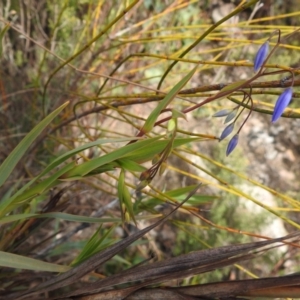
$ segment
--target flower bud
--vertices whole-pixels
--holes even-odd
[[[219,139],[219,141],[221,141],[227,137],[229,135],[230,135],[234,128],[234,123],[233,123],[231,124],[230,124],[226,127],[225,128],[222,133]]]
[[[269,42],[267,41],[260,47],[255,57],[254,64],[254,71],[257,72],[263,64],[267,56],[269,49]]]
[[[234,150],[238,143],[239,135],[237,134],[235,135],[234,135],[232,139],[229,141],[226,152],[226,156],[227,156]]]
[[[223,117],[228,116],[231,112],[231,110],[226,109],[222,109],[224,110],[219,111],[212,115],[214,116],[211,117]]]
[[[234,110],[229,113],[231,114],[228,114],[224,121],[224,125],[225,124],[233,120],[235,117],[238,111],[239,110],[235,109]]]
[[[272,121],[273,123],[277,121],[281,116],[283,113],[285,109],[289,104],[292,98],[293,92],[291,87],[289,88],[287,88],[279,97],[275,105],[274,110],[272,117]]]

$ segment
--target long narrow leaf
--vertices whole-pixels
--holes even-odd
[[[162,110],[166,108],[169,103],[173,100],[180,91],[187,83],[192,77],[196,71],[198,67],[198,65],[190,71],[185,77],[178,82],[164,98],[158,105],[151,113],[145,122],[144,126],[141,130],[142,132],[147,133],[151,131],[156,121]]]
[[[17,203],[26,199],[29,199],[37,194],[42,192],[46,190],[57,178],[72,168],[73,168],[71,164],[69,164],[54,174],[50,177],[41,182],[37,185],[30,189],[29,188],[38,180],[44,175],[49,173],[52,170],[64,162],[71,157],[91,147],[108,143],[123,142],[130,141],[132,138],[120,138],[116,139],[106,139],[94,141],[81,146],[75,149],[73,149],[63,154],[58,157],[47,166],[44,171],[30,181],[19,190],[15,194],[10,197],[6,197],[1,199],[0,206],[0,212],[2,212],[4,211],[4,208],[13,203]],[[2,214],[0,213],[0,218]]]
[[[141,163],[145,162],[149,160],[152,160],[155,155],[158,154],[165,149],[169,142],[169,140],[161,140],[154,143],[149,147],[150,146],[148,146],[135,150],[123,156],[124,158],[132,160],[136,162]],[[198,138],[176,138],[173,143],[173,148],[175,148],[185,144],[199,140]]]
[[[120,222],[122,221],[118,218],[101,218],[82,216],[59,212],[51,212],[53,213],[36,214],[32,213],[24,214],[17,214],[5,217],[0,220],[0,224],[8,223],[16,221],[21,220],[32,218],[52,218],[59,219],[76,222],[93,223],[113,223]]]
[[[0,266],[5,267],[20,269],[51,272],[65,272],[71,269],[69,266],[66,266],[49,263],[19,255],[0,251]]]
[[[80,165],[76,166],[61,177],[62,180],[71,179],[76,179],[84,176],[89,175],[95,174],[94,170],[112,162],[120,159],[121,158],[126,158],[138,163],[142,163],[151,159],[157,154],[161,152],[168,144],[169,140],[157,140],[161,137],[157,137],[146,140],[139,141],[133,144],[130,144],[98,158],[85,162]],[[198,138],[179,138],[174,140],[174,148],[179,146],[193,141],[198,140]],[[103,168],[103,173],[105,170]]]
[[[77,148],[71,150],[61,155],[51,162],[45,169],[40,176],[46,174],[53,169],[71,157],[83,151],[92,147],[110,143],[123,142],[127,142],[132,140],[133,139],[139,139],[135,137],[131,137],[133,138],[127,138],[107,139],[102,139],[87,143]]]
[[[129,144],[123,147],[105,155],[91,160],[83,163],[82,164],[75,167],[71,170],[62,176],[62,179],[67,179],[67,178],[84,176],[89,173],[98,168],[106,164],[110,163],[123,157],[140,148],[154,144],[156,141],[162,137],[160,136],[146,140],[142,140],[137,142],[133,144]]]
[[[73,222],[88,223],[121,223],[121,219],[119,218],[101,218],[85,216],[75,215],[66,213],[58,212],[50,212],[52,213],[48,213],[38,214],[32,213],[16,214],[8,216],[5,217],[0,220],[0,224],[4,224],[22,220],[29,219],[34,218],[32,219],[39,218],[51,218],[64,220]],[[138,220],[147,220],[159,217],[161,215],[157,215],[151,214],[150,215],[146,215],[136,216],[135,218]]]
[[[0,167],[0,187],[2,186],[24,154],[38,136],[55,117],[70,103],[66,102],[50,114],[31,130],[16,147],[4,161]]]
[[[24,188],[28,186],[26,185],[13,196],[0,203],[0,218],[4,216],[7,213],[12,210],[21,203],[24,203],[24,201],[28,201],[34,197],[39,194],[41,194],[53,186],[59,184],[58,178],[63,174],[69,170],[74,166],[75,162],[71,162],[60,170],[52,175],[48,178],[39,183],[33,187],[27,190]],[[33,179],[33,182],[36,181],[38,177],[37,177]]]
[[[5,34],[9,28],[9,25],[7,25],[1,30],[0,35],[0,59],[2,56],[3,50],[2,41],[4,37]]]
[[[99,236],[100,230],[102,227],[102,223],[101,225],[84,247],[81,252],[78,256],[72,263],[71,265],[73,266],[77,265],[93,255],[97,253],[102,249],[112,243],[112,241],[109,243],[103,243],[115,228],[115,226],[111,226],[101,237]]]

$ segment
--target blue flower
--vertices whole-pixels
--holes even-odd
[[[229,135],[230,135],[234,128],[234,123],[233,123],[231,124],[230,124],[226,127],[225,128],[222,133],[219,139],[219,141],[221,141],[227,137]]]
[[[239,135],[237,134],[235,135],[234,135],[230,141],[229,141],[226,152],[226,156],[227,156],[234,150],[238,143]]]
[[[289,88],[287,88],[279,97],[275,105],[274,111],[272,117],[272,121],[273,123],[277,121],[281,116],[283,113],[285,109],[289,104],[292,98],[293,92],[291,87]]]
[[[260,48],[257,53],[254,62],[254,71],[257,72],[263,64],[267,56],[269,49],[269,42],[265,42]]]

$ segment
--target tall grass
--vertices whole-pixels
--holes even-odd
[[[291,25],[300,11],[283,14],[276,3],[274,15],[257,17],[262,9],[258,0],[241,1],[219,20],[210,20],[209,5],[196,1],[117,1],[44,1],[27,4],[4,3],[1,7],[1,49],[2,65],[0,86],[2,103],[2,126],[0,180],[1,191],[0,210],[0,234],[1,298],[6,299],[46,298],[91,299],[148,299],[194,297],[224,298],[242,296],[294,297],[298,295],[299,276],[284,276],[299,269],[285,267],[287,259],[297,266],[298,233],[276,239],[260,230],[277,219],[292,232],[300,228],[298,221],[292,214],[299,211],[298,199],[287,192],[261,183],[247,172],[248,161],[243,145],[247,137],[244,128],[253,114],[270,117],[274,114],[274,103],[286,88],[293,87],[292,103],[279,120],[299,119],[299,68],[294,65],[299,59],[298,28]],[[253,66],[256,53],[268,39],[270,48],[254,73]],[[258,188],[272,195],[278,204],[270,205],[250,191]],[[234,122],[226,132],[232,136],[220,142],[219,135],[230,122]],[[275,241],[290,245],[283,251],[273,251]],[[221,112],[228,121],[226,126],[217,117]],[[227,279],[243,279],[236,282],[223,282]],[[237,133],[240,143],[233,145]],[[261,208],[253,212],[246,207]]]

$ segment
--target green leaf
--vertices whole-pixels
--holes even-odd
[[[43,193],[53,186],[57,185],[61,182],[57,179],[63,174],[74,167],[75,163],[76,162],[72,162],[67,165],[57,172],[28,190],[24,189],[28,186],[26,185],[13,196],[10,198],[6,199],[0,203],[0,218],[7,214],[7,213],[26,201],[28,201],[34,197],[38,195]],[[33,181],[37,181],[37,178],[34,178]]]
[[[196,71],[198,67],[198,65],[190,71],[183,79],[178,82],[164,98],[158,105],[151,113],[145,122],[144,127],[140,130],[144,133],[147,133],[151,131],[158,117],[161,113],[162,110],[166,108],[169,104],[176,96],[192,77]]]
[[[208,202],[212,202],[212,201],[220,198],[221,197],[210,195],[193,195],[186,203],[189,205],[193,206],[203,204],[207,204]],[[177,198],[175,199],[179,202],[183,200],[184,199],[184,195],[182,196],[175,197]]]
[[[119,218],[101,218],[85,216],[75,215],[59,212],[52,212],[50,213],[37,214],[33,213],[15,214],[3,217],[4,218],[0,219],[0,224],[5,224],[13,222],[18,221],[29,219],[51,218],[64,220],[73,222],[86,223],[121,223],[121,219]],[[161,215],[144,215],[142,216],[137,216],[136,219],[139,220],[148,220],[159,217]]]
[[[178,110],[174,109],[172,109],[172,117],[175,118],[182,118],[186,120],[187,122],[187,118],[186,114]]]
[[[229,90],[234,90],[239,87],[247,81],[248,80],[240,80],[242,81],[238,81],[233,83],[226,86],[222,89],[221,88],[220,92],[231,91]]]
[[[117,262],[118,266],[121,264],[124,264],[128,266],[132,266],[132,262],[131,264],[130,262],[119,255],[117,255],[113,257],[112,260],[115,260],[113,261]],[[136,242],[135,247],[137,244]]]
[[[162,136],[158,136],[150,139],[137,141],[136,143],[130,144],[127,145],[100,157],[91,160],[83,163],[75,167],[70,171],[65,173],[61,178],[63,180],[74,177],[82,177],[92,172],[93,170],[117,160],[131,153],[136,150],[150,145],[157,142]]]
[[[72,180],[79,179],[82,177],[100,173],[101,172],[105,172],[111,168],[111,163],[120,159],[126,158],[126,159],[136,163],[141,163],[152,159],[155,155],[160,153],[168,144],[170,140],[164,140],[158,141],[162,137],[160,136],[152,138],[145,140],[140,140],[133,144],[129,144],[110,153],[75,166],[75,167],[61,176],[60,180]],[[174,140],[174,148],[184,144],[194,141],[199,140],[198,138],[179,138]],[[104,166],[108,164],[108,169]],[[104,167],[100,169],[100,167]]]
[[[130,193],[129,192],[128,188],[125,183],[123,189],[123,203],[124,203],[128,213],[130,217],[134,222],[136,225],[135,214],[134,216],[133,206]],[[129,221],[126,215],[126,211],[125,214],[125,219],[128,223]]]
[[[171,197],[178,197],[186,194],[194,190],[197,186],[198,185],[189,185],[191,186],[187,186],[182,188],[174,189],[176,190],[167,191],[166,194]]]
[[[91,238],[86,244],[83,248],[81,252],[72,263],[71,265],[73,266],[77,265],[81,263],[88,258],[95,254],[101,250],[105,247],[109,246],[112,242],[103,244],[104,240],[106,240],[109,235],[115,228],[115,226],[111,226],[99,239],[99,234],[102,227],[102,223],[101,225]]]
[[[102,166],[98,167],[94,169],[88,173],[83,176],[90,176],[100,174],[105,172],[112,171],[117,167],[118,167],[118,164],[115,162],[110,162],[112,163],[108,163]],[[76,178],[72,177],[69,179],[64,179],[67,180],[71,180],[71,181],[75,179],[77,180],[82,179],[82,176],[77,176]]]
[[[0,33],[0,59],[2,56],[3,50],[2,41],[6,32],[9,28],[11,26],[7,25],[2,29],[2,31]]]
[[[122,216],[122,220],[124,223],[125,217],[126,216],[124,216],[126,208],[124,203],[123,202],[123,187],[125,183],[124,182],[124,172],[122,169],[119,177],[118,180],[117,191],[120,204],[121,212]]]
[[[128,215],[126,214],[129,214],[129,217],[136,223],[134,214],[133,207],[131,199],[131,196],[125,182],[125,173],[123,169],[122,169],[120,173],[119,179],[118,182],[118,195],[120,202],[121,206],[122,216],[123,221],[129,221],[127,217]]]
[[[135,172],[142,172],[146,170],[146,168],[137,163],[132,160],[126,158],[123,158],[118,160],[117,161],[118,164],[122,169]]]
[[[122,142],[126,142],[130,141],[134,139],[138,139],[137,137],[133,137],[131,138],[126,138],[108,139],[104,139],[96,140],[96,141],[85,144],[75,149],[73,149],[63,154],[51,162],[41,174],[40,176],[42,176],[50,171],[71,157],[83,151],[92,147],[110,143]]]
[[[97,248],[99,241],[100,240],[103,238],[99,239],[99,234],[102,227],[102,223],[100,226],[90,239],[89,239],[85,245],[82,249],[79,255],[75,258],[71,264],[71,266],[74,266],[81,262],[85,260],[85,258],[89,256],[89,254],[93,253],[94,249]],[[111,228],[113,228],[112,226]]]
[[[114,223],[122,221],[118,218],[101,218],[84,216],[68,214],[69,213],[56,212],[52,212],[50,213],[36,214],[32,213],[16,214],[8,216],[5,217],[0,220],[0,224],[3,224],[21,220],[35,218],[51,218],[58,219],[75,222],[94,223]]]
[[[151,160],[158,154],[160,154],[167,146],[170,141],[171,140],[161,140],[156,142],[149,145],[147,145],[144,147],[131,152],[124,156],[126,158],[134,161],[140,163],[147,162],[145,161]],[[175,148],[188,143],[199,140],[199,138],[175,138],[173,142],[172,148]]]
[[[67,102],[61,106],[54,111],[44,119],[30,131],[16,147],[4,161],[0,167],[0,187],[2,186],[13,170],[24,154],[38,136],[53,119],[70,103]]]
[[[0,217],[5,207],[6,207],[11,203],[18,203],[27,199],[28,200],[38,194],[43,192],[52,185],[58,184],[61,182],[56,179],[71,169],[77,164],[72,162],[65,166],[59,171],[37,185],[30,189],[29,188],[38,180],[44,175],[45,175],[74,155],[91,147],[103,144],[109,143],[120,142],[124,142],[132,140],[132,138],[119,138],[117,139],[107,139],[99,140],[89,143],[67,152],[63,154],[51,162],[45,169],[41,174],[34,178],[25,185],[12,196],[10,198],[8,197],[2,198],[0,204]],[[77,178],[81,180],[81,177]],[[136,139],[136,137],[133,138]]]
[[[173,190],[165,192],[167,196],[172,198],[177,201],[180,202],[187,196],[185,195],[193,190],[194,190],[197,185],[193,185]],[[204,195],[198,195],[194,194],[194,195],[190,197],[186,204],[193,205],[197,205],[206,203],[219,198],[218,196]],[[157,205],[161,204],[161,199],[157,198],[150,198],[140,203],[141,206],[153,207]]]
[[[50,272],[65,272],[71,269],[69,266],[66,266],[54,264],[30,258],[15,254],[0,251],[0,266],[18,269],[22,269],[39,271]]]
[[[167,128],[169,132],[173,131],[176,127],[176,120],[173,118],[169,120],[168,123]]]

